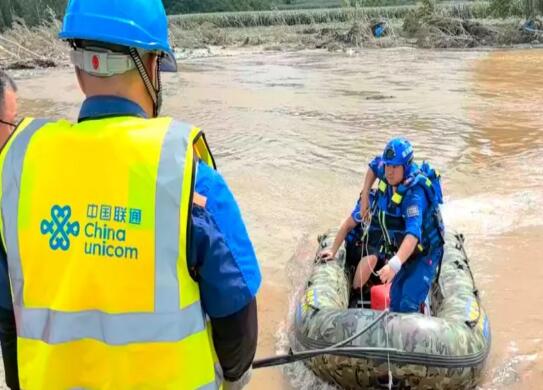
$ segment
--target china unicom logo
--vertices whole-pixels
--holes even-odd
[[[44,235],[51,235],[49,242],[49,244],[52,250],[60,249],[64,251],[68,250],[70,246],[70,235],[77,237],[80,231],[80,226],[78,222],[70,222],[71,212],[71,206],[65,206],[63,207],[56,205],[51,208],[51,220],[44,219],[41,223],[41,233]]]

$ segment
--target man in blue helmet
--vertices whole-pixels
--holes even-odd
[[[358,260],[361,253],[366,256],[358,263],[354,276],[353,288],[359,289],[368,281],[372,274],[378,275],[382,283],[392,283],[390,310],[398,312],[418,312],[428,293],[437,268],[443,256],[444,231],[439,208],[442,198],[439,175],[425,162],[420,166],[414,163],[414,154],[412,145],[408,140],[401,138],[394,138],[386,145],[383,155],[375,158],[369,165],[360,196],[352,215],[343,222],[332,248],[322,253],[321,258],[333,259],[340,245],[348,234],[358,236]],[[371,190],[377,178],[379,182],[377,190]],[[347,243],[347,250],[357,238],[352,238]],[[354,266],[352,256],[348,256],[348,265]],[[357,232],[363,231],[359,237]]]
[[[0,312],[0,331],[3,343],[13,341],[15,324],[18,350],[6,358],[19,363],[7,374],[9,388],[40,389],[240,389],[247,383],[257,344],[257,309],[255,296],[262,280],[257,259],[234,196],[218,171],[201,130],[161,115],[161,71],[176,71],[176,62],[168,40],[168,21],[161,0],[70,0],[67,7],[60,38],[69,42],[78,83],[86,98],[81,107],[77,123],[24,118],[0,155],[1,261],[6,262],[10,276],[0,277],[0,295],[9,297],[11,285],[13,307]]]

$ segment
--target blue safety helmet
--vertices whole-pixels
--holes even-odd
[[[177,66],[173,52],[168,40],[168,20],[161,0],[69,0],[64,18],[63,26],[59,36],[62,40],[74,40],[79,39],[83,40],[96,41],[156,52],[163,53],[160,70],[168,72],[177,72]]]
[[[383,162],[387,165],[398,166],[403,166],[406,170],[412,162],[414,158],[414,154],[412,145],[407,139],[403,138],[394,138],[388,142],[384,150],[382,157]]]

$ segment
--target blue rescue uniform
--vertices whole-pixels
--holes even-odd
[[[439,212],[439,204],[441,200],[441,192],[439,188],[433,190],[428,179],[416,164],[411,164],[406,175],[408,184],[398,186],[396,196],[392,187],[386,181],[384,170],[384,164],[381,157],[377,157],[368,165],[380,181],[377,189],[370,198],[370,204],[372,208],[372,219],[368,232],[367,242],[368,252],[363,254],[375,254],[381,259],[385,258],[389,259],[396,253],[406,235],[411,235],[417,238],[419,242],[417,249],[393,280],[391,288],[391,310],[397,312],[418,312],[427,295],[443,254],[443,227]],[[347,243],[357,237],[361,237],[361,219],[358,201],[351,216],[358,224],[347,239]]]

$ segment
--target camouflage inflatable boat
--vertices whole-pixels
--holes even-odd
[[[444,257],[439,277],[433,285],[431,295],[431,316],[420,314],[406,314],[382,312],[364,308],[349,308],[350,283],[344,270],[345,248],[338,250],[337,260],[322,264],[316,263],[296,312],[293,350],[299,352],[334,347],[333,352],[306,360],[309,367],[323,380],[347,389],[363,388],[372,389],[386,388],[427,389],[468,389],[476,387],[490,349],[491,338],[488,318],[480,302],[463,244],[462,235],[448,235]],[[332,246],[335,233],[329,233],[319,238],[321,248]]]

